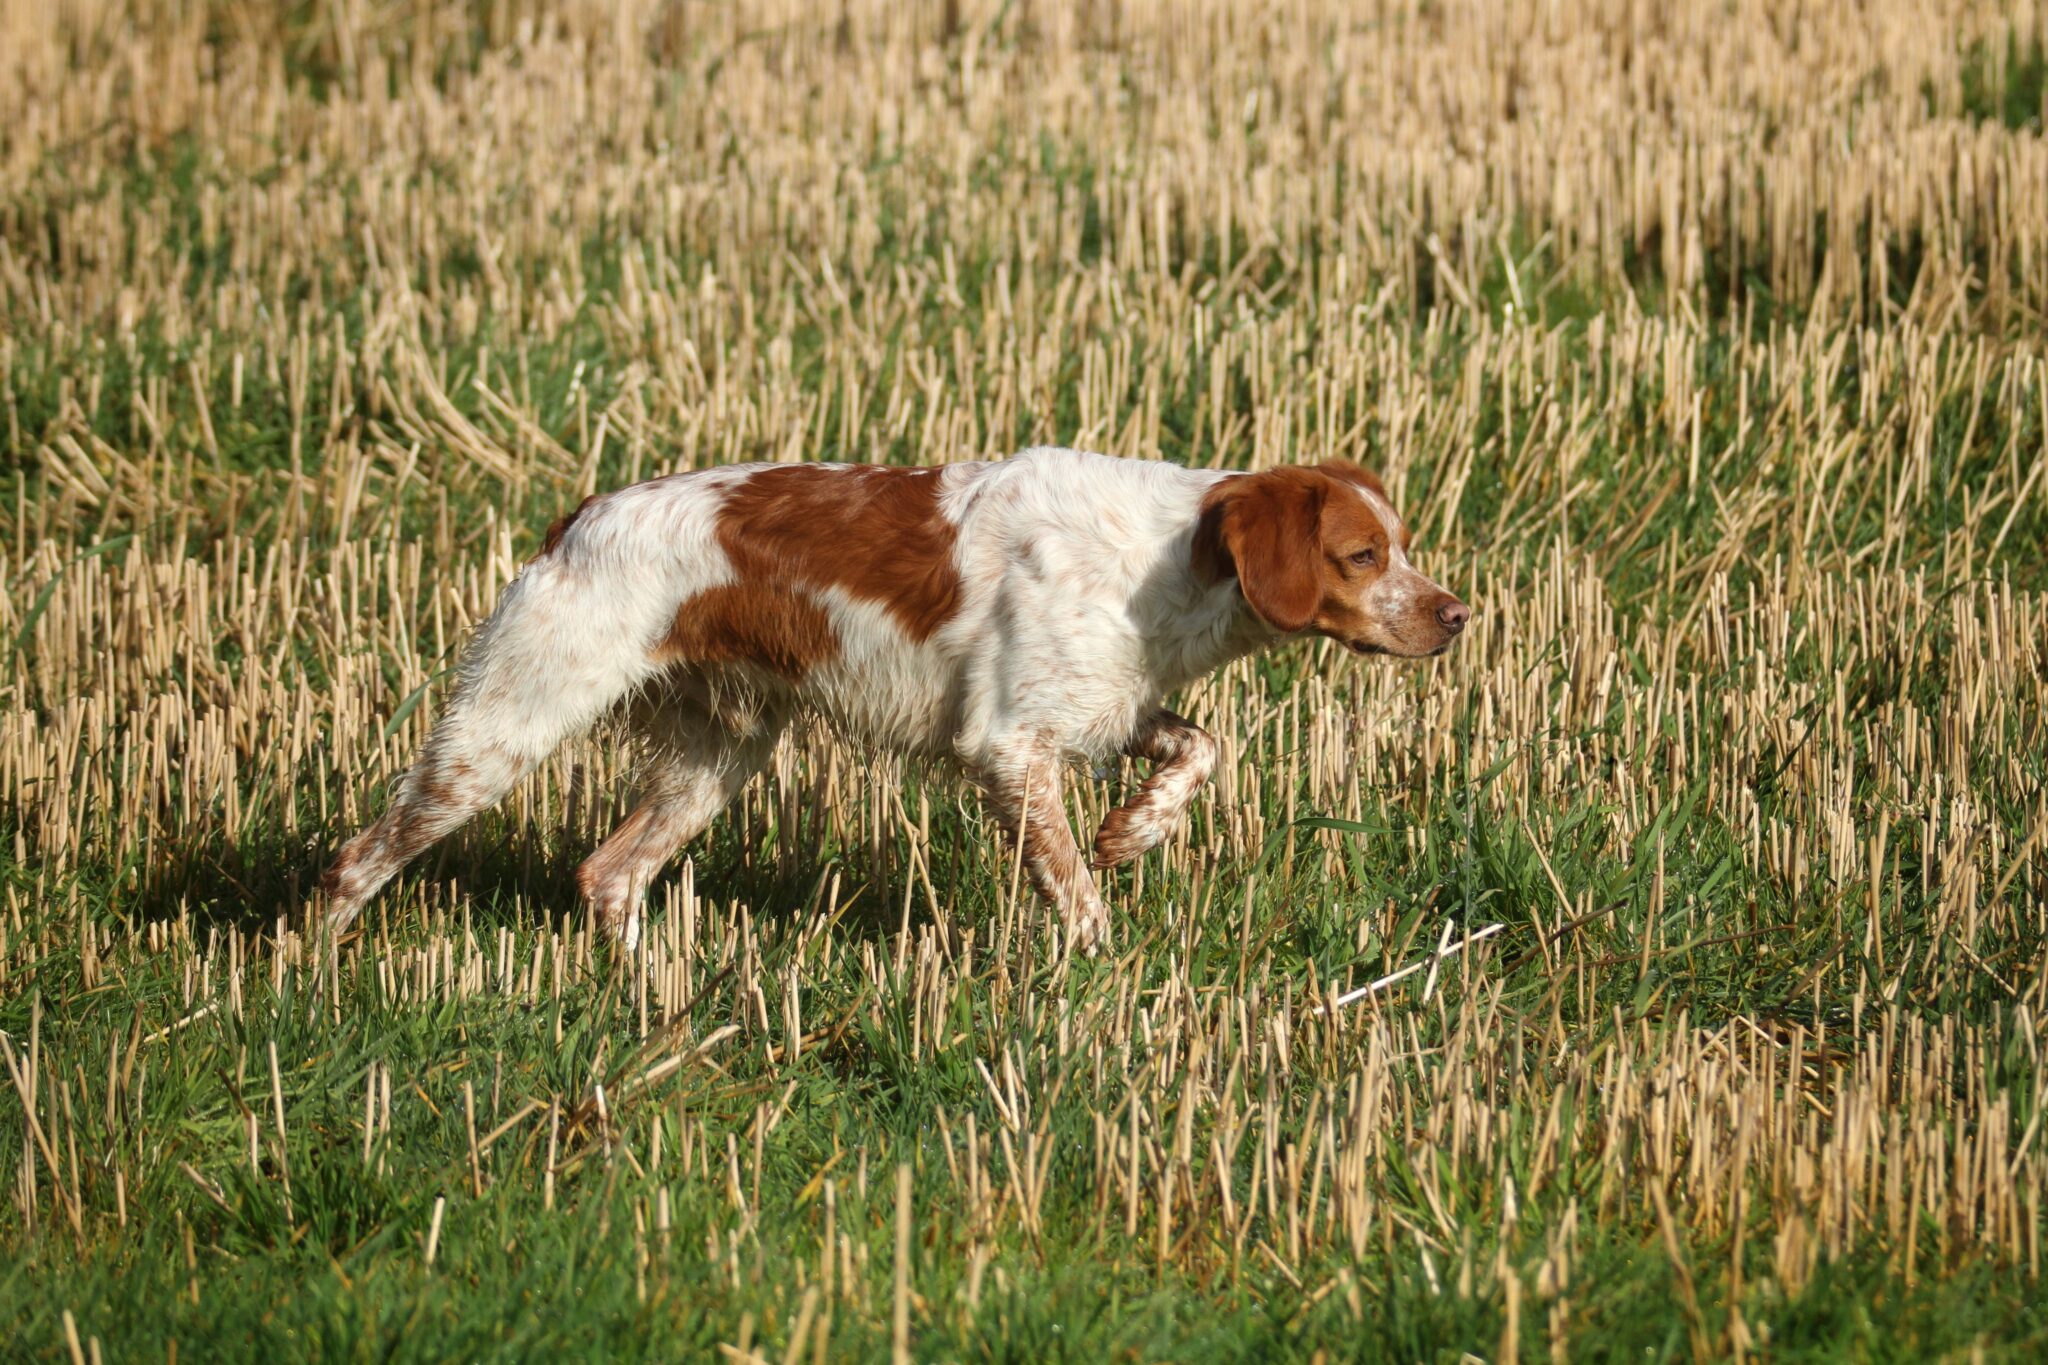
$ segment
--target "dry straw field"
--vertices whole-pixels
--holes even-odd
[[[868,1358],[2002,1358],[2040,1352],[2048,1089],[2048,187],[2041,4],[1756,1],[892,0],[718,4],[695,0],[0,0],[0,1167],[0,1355],[31,1359]],[[571,872],[623,810],[629,759],[603,742],[573,748],[400,882],[329,955],[305,915],[319,868],[421,741],[458,645],[553,517],[593,489],[720,461],[986,459],[1038,441],[1222,467],[1346,456],[1383,470],[1431,568],[1480,612],[1458,650],[1415,667],[1373,666],[1309,645],[1227,670],[1181,700],[1226,752],[1183,837],[1112,880],[1114,950],[1091,963],[1054,961],[1006,847],[958,780],[833,745],[794,744],[656,890],[650,939],[631,956],[590,934]],[[1131,775],[1100,771],[1075,784],[1076,823],[1098,816]]]

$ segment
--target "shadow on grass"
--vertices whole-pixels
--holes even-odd
[[[839,876],[837,932],[856,941],[892,940],[902,927],[906,895],[913,925],[930,920],[930,901],[901,848],[877,858],[868,848],[746,846],[733,832],[716,827],[672,857],[648,891],[645,906],[656,913],[683,879],[685,860],[693,862],[695,887],[706,914],[728,914],[733,906],[746,906],[758,920],[798,919],[824,907],[833,875]],[[491,819],[460,832],[408,865],[365,911],[371,916],[425,898],[436,909],[464,906],[474,926],[528,928],[568,916],[573,926],[586,915],[574,874],[596,844]],[[182,857],[144,870],[130,895],[112,897],[105,909],[124,918],[149,922],[189,915],[196,926],[243,934],[274,932],[281,917],[296,928],[315,909],[314,894],[332,853],[312,838],[271,837],[235,840],[224,835],[187,844]],[[931,878],[942,891],[977,873],[935,858]]]

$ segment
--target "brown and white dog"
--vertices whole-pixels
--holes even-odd
[[[561,743],[606,715],[621,715],[647,746],[638,807],[579,869],[578,882],[600,923],[630,944],[637,941],[642,893],[667,860],[706,826],[764,763],[792,715],[805,710],[876,746],[957,759],[984,789],[1071,946],[1091,950],[1106,934],[1107,913],[1063,811],[1061,776],[1067,762],[1122,753],[1151,762],[1151,776],[1095,833],[1092,867],[1111,868],[1162,843],[1210,772],[1218,749],[1211,736],[1159,705],[1164,696],[1232,659],[1306,633],[1327,636],[1360,653],[1418,657],[1444,651],[1468,622],[1469,608],[1408,561],[1409,536],[1375,476],[1347,463],[1232,473],[1040,448],[1004,461],[919,468],[811,464],[731,466],[673,475],[590,499],[554,526],[471,643],[450,702],[383,816],[342,849],[324,877],[331,925],[343,927],[408,860],[495,802]]]

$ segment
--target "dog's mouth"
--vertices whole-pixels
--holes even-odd
[[[1450,636],[1432,648],[1415,650],[1407,649],[1397,649],[1363,639],[1355,639],[1346,642],[1346,647],[1361,657],[1394,657],[1419,659],[1439,656],[1447,652],[1455,641],[1457,636]]]

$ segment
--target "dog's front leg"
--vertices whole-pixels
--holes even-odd
[[[1021,858],[1035,890],[1058,915],[1068,946],[1092,954],[1107,936],[1108,919],[1106,910],[1074,838],[1062,804],[1062,765],[1050,746],[1025,744],[1005,749],[977,767],[977,775],[1001,824],[1014,840],[1021,836]]]
[[[1154,766],[1150,775],[1130,798],[1107,815],[1093,842],[1093,868],[1110,868],[1140,856],[1163,842],[1183,815],[1200,787],[1209,779],[1219,751],[1216,739],[1176,714],[1161,708],[1146,720],[1124,751],[1130,756],[1150,761]]]

